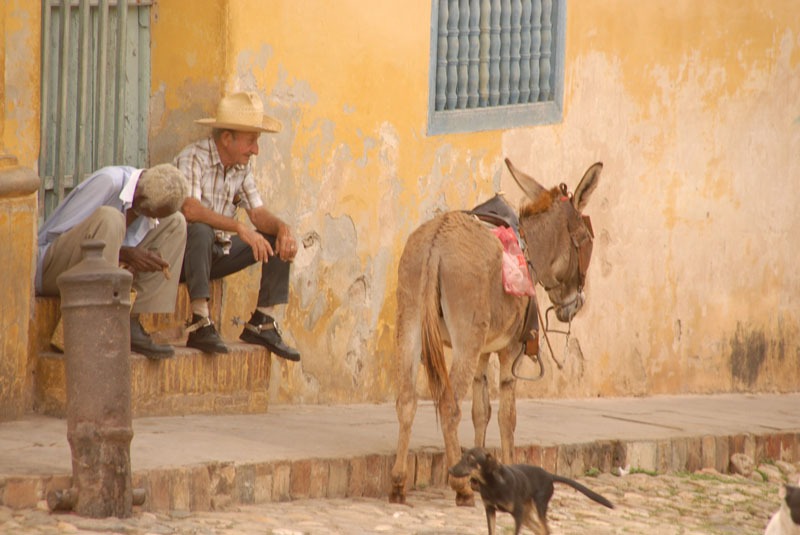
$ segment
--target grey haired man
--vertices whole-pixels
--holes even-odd
[[[186,221],[180,209],[188,193],[188,182],[184,174],[171,164],[161,164],[145,170],[126,166],[111,166],[100,169],[74,188],[38,230],[38,258],[35,284],[37,295],[58,295],[57,277],[81,260],[80,243],[88,238],[105,241],[104,258],[114,265],[122,264],[134,274],[133,287],[137,294],[131,313],[131,350],[153,359],[168,358],[174,356],[174,348],[166,344],[156,344],[139,322],[140,313],[174,313],[177,294],[179,269],[183,261],[186,238]],[[170,266],[176,271],[174,278],[168,274]]]

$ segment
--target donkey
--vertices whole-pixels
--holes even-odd
[[[482,222],[463,212],[451,210],[423,224],[410,235],[400,259],[398,271],[396,335],[397,414],[399,422],[398,442],[389,500],[396,503],[405,503],[409,441],[417,404],[415,383],[420,359],[425,368],[432,397],[444,438],[447,466],[454,466],[461,456],[457,429],[461,416],[460,403],[472,378],[472,416],[475,432],[475,446],[483,447],[491,410],[485,375],[490,354],[496,351],[499,359],[500,406],[498,419],[501,437],[502,462],[511,464],[514,447],[514,430],[516,425],[514,359],[522,349],[522,334],[529,298],[505,294],[502,281],[502,244]],[[571,198],[564,186],[547,189],[506,161],[509,171],[528,198],[519,213],[520,232],[534,281],[545,289],[560,321],[569,322],[584,304],[583,286],[589,259],[586,250],[591,253],[591,229],[581,214],[598,183],[602,167],[600,162],[590,165]],[[456,478],[450,475],[450,486],[455,490],[457,505],[474,505],[474,496],[466,478]],[[452,348],[452,362],[448,376],[443,351],[444,344]]]

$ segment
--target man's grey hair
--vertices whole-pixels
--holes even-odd
[[[189,192],[188,178],[178,168],[171,164],[165,163],[147,169],[141,174],[135,191],[142,197],[141,205],[137,208],[142,211],[155,212],[162,208],[169,207],[171,213],[178,212]]]

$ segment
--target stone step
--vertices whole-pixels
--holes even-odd
[[[131,353],[132,408],[134,417],[198,414],[241,414],[264,413],[268,409],[271,355],[265,348],[226,339],[230,352],[226,354],[210,355],[185,347],[186,337],[182,330],[190,314],[188,295],[182,283],[179,290],[175,314],[142,314],[142,323],[156,341],[174,344],[176,351],[175,357],[160,361],[153,361],[137,353]],[[52,334],[60,318],[60,300],[56,297],[37,297],[35,305],[34,332],[29,350],[34,412],[63,418],[66,413],[66,387],[64,354],[54,351],[50,344]],[[220,318],[222,283],[215,280],[212,285],[211,318]]]
[[[180,342],[180,331],[191,316],[190,304],[185,284],[180,284],[177,296],[175,314],[145,314],[141,316],[142,323],[147,331],[153,333],[155,338],[163,341],[167,340]],[[35,300],[34,321],[33,326],[31,354],[33,357],[37,353],[51,351],[50,340],[61,316],[60,305],[60,297],[44,297],[38,296]],[[221,317],[221,308],[223,289],[223,281],[212,281],[210,307],[211,318],[218,322]]]
[[[170,359],[154,361],[135,353],[131,354],[131,396],[133,417],[199,414],[242,414],[267,412],[269,396],[268,391],[272,355],[264,348],[247,344],[227,342],[229,354],[209,355],[190,348],[176,347],[176,356]],[[34,410],[42,414],[61,417],[66,416],[66,387],[64,354],[52,352],[41,352],[37,361],[34,386]]]

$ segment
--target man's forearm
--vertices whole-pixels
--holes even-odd
[[[262,207],[263,208],[254,210],[248,213],[248,215],[255,228],[265,234],[276,236],[278,235],[282,227],[289,228],[281,219]]]
[[[184,203],[182,210],[187,221],[190,223],[200,222],[208,225],[215,229],[233,233],[239,233],[241,226],[240,222],[232,218],[227,217],[217,213],[212,210],[207,208],[195,199],[187,199]]]

